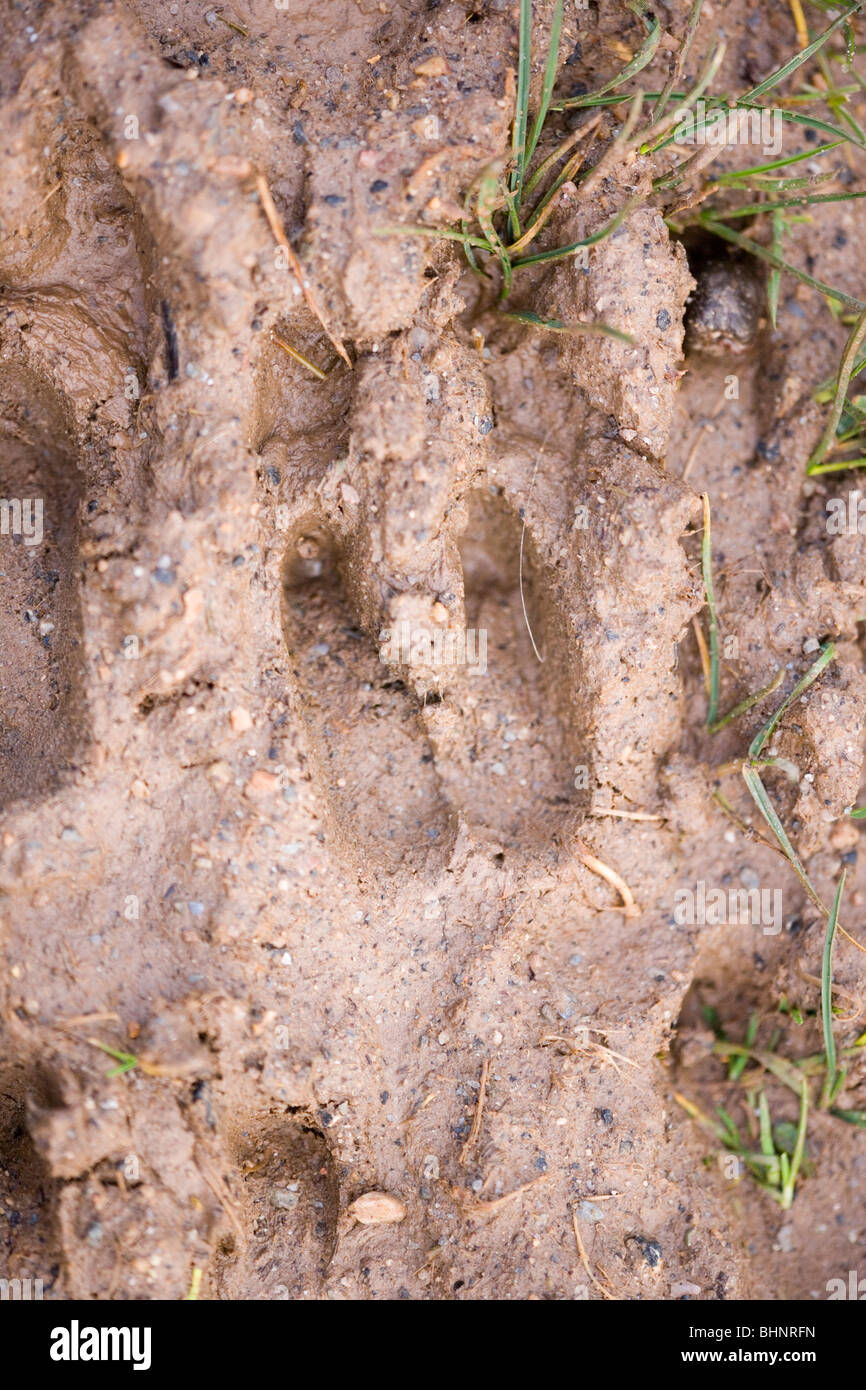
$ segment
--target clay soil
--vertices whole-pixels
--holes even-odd
[[[759,1043],[793,1059],[822,1051],[819,982],[825,922],[766,833],[736,768],[753,735],[831,637],[838,657],[783,719],[772,749],[788,762],[766,780],[824,902],[847,867],[844,927],[862,939],[866,868],[848,809],[864,801],[866,541],[826,530],[827,501],[857,487],[856,475],[805,476],[824,418],[811,393],[837,366],[848,331],[819,295],[785,275],[774,330],[759,275],[761,316],[742,352],[683,345],[684,319],[707,244],[671,233],[645,158],[613,158],[585,199],[578,184],[557,209],[545,246],[579,240],[640,194],[635,210],[589,256],[529,271],[512,304],[539,314],[608,320],[634,341],[555,335],[503,318],[453,241],[379,234],[401,223],[449,226],[473,181],[509,148],[519,7],[510,0],[244,0],[219,8],[201,0],[5,0],[0,58],[0,496],[44,499],[42,541],[0,536],[0,1278],[42,1279],[46,1299],[117,1299],[223,1299],[825,1299],[828,1281],[866,1267],[866,1160],[861,1129],[814,1107],[808,1126],[808,1163],[789,1211],[724,1162],[675,1097],[754,1125],[744,1087],[729,1084],[708,1019],[739,1041],[756,1013]],[[708,1],[686,75],[692,84],[715,36],[728,38],[715,90],[743,92],[798,49],[789,7]],[[565,97],[610,81],[639,46],[643,29],[625,4],[566,6],[558,92]],[[785,255],[819,278],[866,300],[861,204],[842,201],[790,227]],[[703,492],[711,497],[724,711],[784,672],[777,693],[713,736],[693,618],[707,628],[700,556]],[[776,924],[679,922],[675,894],[698,885],[782,894]],[[840,936],[834,958],[837,1044],[848,1046],[863,1032],[864,955]],[[485,638],[483,669],[380,648],[402,631]],[[640,82],[657,91],[687,20],[686,0],[655,5],[666,39]],[[863,152],[833,151],[836,187],[863,188]],[[388,1194],[386,1222],[358,1223],[349,1206],[364,1193]],[[792,1091],[761,1078],[777,1122],[798,1118]],[[854,1062],[840,1104],[866,1110],[866,1075]],[[586,150],[590,166],[608,149],[619,120],[605,115]],[[275,231],[267,195],[300,262],[305,292]],[[629,885],[633,909],[597,868],[601,861]],[[538,0],[536,34],[548,33],[552,4]],[[784,152],[809,148],[803,128],[791,128]],[[741,148],[713,168],[757,162]]]

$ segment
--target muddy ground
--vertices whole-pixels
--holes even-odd
[[[588,198],[564,198],[549,246],[590,233],[637,191],[645,200],[589,258],[532,271],[515,303],[544,315],[604,317],[635,343],[548,334],[502,318],[452,242],[375,234],[400,222],[441,226],[486,164],[508,150],[517,37],[517,4],[267,0],[39,4],[6,0],[0,70],[0,494],[44,501],[43,537],[3,535],[0,689],[0,1278],[42,1279],[45,1298],[124,1299],[220,1299],[814,1299],[866,1263],[866,1160],[861,1131],[824,1112],[809,1119],[809,1167],[789,1212],[717,1159],[717,1148],[675,1100],[728,1105],[745,1127],[745,1096],[713,1054],[707,1008],[739,1039],[753,1010],[786,1056],[818,1052],[822,918],[771,846],[732,762],[830,636],[839,657],[785,718],[773,742],[799,780],[768,774],[787,827],[825,901],[847,865],[845,927],[858,937],[866,883],[851,806],[863,799],[865,540],[827,534],[827,501],[856,487],[856,475],[807,482],[804,465],[824,423],[811,391],[837,365],[847,332],[818,295],[785,276],[775,331],[763,315],[744,344],[683,343],[684,313],[709,248],[671,237],[642,159],[614,162]],[[797,49],[788,8],[709,2],[686,75],[692,80],[717,33],[729,41],[716,89],[743,91]],[[559,93],[593,90],[621,70],[644,31],[620,1],[566,10]],[[725,710],[785,670],[780,691],[713,737],[692,618],[703,610],[700,493],[711,496]],[[819,278],[866,298],[859,203],[839,203],[792,230],[786,252]],[[779,920],[725,925],[678,923],[675,893],[699,884],[781,893]],[[834,960],[840,1047],[862,1033],[863,955],[840,937]],[[329,331],[312,312],[265,213],[268,190]],[[365,1192],[391,1194],[399,1221],[358,1223],[348,1207]],[[834,153],[842,186],[859,186],[864,162],[855,149]],[[656,5],[665,35],[682,36],[687,4]],[[853,1065],[841,1104],[866,1109],[866,1081]],[[475,643],[462,662],[436,657],[435,636]],[[591,857],[619,872],[637,904],[630,913]],[[796,1097],[773,1086],[773,1118],[796,1120]],[[668,73],[669,43],[641,79],[653,91]],[[616,122],[604,118],[591,144],[591,164],[608,148]],[[275,333],[319,367],[321,380],[279,347]],[[137,1059],[119,1076],[103,1046]],[[400,633],[430,639],[408,656]]]

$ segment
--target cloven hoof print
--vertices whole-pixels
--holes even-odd
[[[685,1361],[804,1362],[825,1373],[849,1323],[837,1303],[866,1301],[866,391],[866,0],[33,0],[0,0],[0,1317],[35,1368],[61,1378],[100,1361],[152,1372],[255,1365],[255,1345],[321,1321],[327,1348],[354,1303],[578,1303],[568,1334],[630,1336],[658,1368]],[[492,1340],[474,1309],[466,1345]]]

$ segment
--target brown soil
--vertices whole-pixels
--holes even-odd
[[[753,1009],[790,1057],[821,1050],[818,990],[824,922],[766,840],[739,778],[722,773],[830,636],[840,657],[786,717],[773,745],[799,775],[767,774],[786,823],[825,901],[847,864],[846,927],[857,936],[866,883],[848,807],[862,800],[866,590],[862,535],[828,536],[825,501],[849,492],[847,477],[807,483],[804,464],[823,426],[811,390],[837,364],[846,333],[818,296],[784,278],[776,331],[762,318],[752,341],[683,347],[685,310],[703,252],[672,241],[643,159],[613,165],[588,200],[566,199],[551,223],[551,246],[589,234],[638,192],[648,200],[590,255],[529,274],[522,306],[563,318],[603,317],[633,335],[634,344],[540,333],[501,318],[451,243],[373,234],[400,221],[434,225],[509,142],[518,9],[510,0],[205,5],[204,0],[9,5],[0,69],[3,182],[0,257],[0,495],[44,498],[44,540],[0,537],[5,602],[0,613],[0,1278],[42,1278],[46,1298],[179,1299],[200,1269],[202,1298],[600,1298],[825,1298],[827,1281],[864,1265],[866,1185],[862,1132],[823,1112],[809,1122],[810,1171],[786,1213],[749,1180],[731,1181],[673,1096],[743,1108],[711,1050],[706,1007],[739,1039]],[[723,648],[723,709],[787,672],[781,692],[713,738],[692,619],[701,609],[700,492],[710,492]],[[714,32],[729,38],[719,89],[743,90],[796,50],[793,22],[716,2],[688,65],[693,78]],[[562,88],[606,82],[639,44],[639,22],[619,3],[566,13]],[[786,252],[823,279],[866,298],[855,203],[840,203],[791,231]],[[697,884],[782,891],[783,927],[677,925],[674,893]],[[835,956],[840,1046],[862,1033],[863,957],[842,937]],[[263,174],[332,336],[350,346],[347,367],[311,312],[263,211],[256,176]],[[485,670],[436,660],[432,641],[486,634]],[[346,1209],[368,1191],[400,1198],[403,1221],[363,1225]],[[587,855],[618,870],[640,909],[630,915]],[[94,1041],[135,1054],[141,1065],[118,1077]],[[682,34],[687,3],[656,5],[665,32]],[[279,348],[274,331],[327,373],[321,381]],[[719,786],[754,834],[744,835],[711,798]],[[424,639],[412,660],[387,643],[406,629]],[[796,1119],[794,1095],[774,1089],[774,1117]],[[856,1066],[842,1103],[866,1109]],[[595,163],[612,138],[603,120],[591,148]],[[640,80],[664,81],[667,59]]]

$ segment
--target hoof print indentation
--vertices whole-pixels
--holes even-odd
[[[300,693],[301,712],[306,723],[333,834],[339,850],[365,872],[420,871],[432,861],[442,862],[447,856],[450,841],[448,809],[441,791],[415,697],[380,659],[374,642],[357,627],[344,592],[340,556],[330,532],[315,519],[297,526],[287,548],[283,576],[283,631]]]
[[[84,705],[81,634],[82,628],[78,573],[78,508],[81,480],[62,405],[29,373],[7,366],[2,375],[2,413],[0,417],[0,571],[5,599],[0,616],[3,656],[0,666],[0,806],[50,793],[62,779],[83,741]]]

